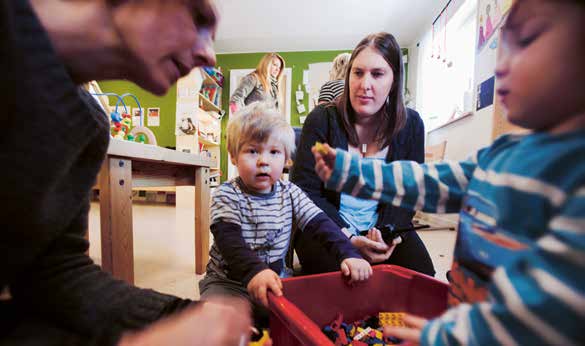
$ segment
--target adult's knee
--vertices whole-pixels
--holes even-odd
[[[416,232],[409,232],[406,237],[403,238],[403,242],[397,246],[391,257],[388,259],[390,264],[398,265],[427,275],[434,276],[435,272],[434,266],[431,258],[424,244]]]

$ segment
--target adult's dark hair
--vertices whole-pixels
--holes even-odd
[[[343,127],[348,135],[348,140],[351,145],[355,146],[359,146],[359,141],[357,133],[354,126],[356,119],[356,115],[350,101],[349,84],[349,80],[354,60],[365,48],[371,47],[377,50],[390,66],[394,75],[394,80],[387,99],[382,108],[380,125],[375,135],[374,139],[378,144],[381,149],[390,144],[393,138],[404,126],[406,122],[406,109],[404,104],[403,87],[403,79],[404,71],[401,48],[392,34],[384,32],[379,33],[371,34],[360,41],[353,51],[350,60],[348,64],[343,95],[337,100],[337,108],[342,118]]]

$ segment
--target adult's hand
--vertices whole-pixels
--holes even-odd
[[[373,227],[366,236],[355,236],[351,238],[351,242],[371,264],[378,263],[386,261],[391,255],[397,245],[401,243],[401,237],[395,238],[390,246],[384,242],[380,231]]]
[[[230,298],[217,298],[201,303],[175,316],[159,321],[142,331],[132,334],[125,334],[118,345],[123,346],[129,346],[140,345],[144,346],[159,345],[174,345],[178,346],[197,345],[218,345],[222,346],[246,344],[251,330],[250,308],[248,303],[242,299]]]

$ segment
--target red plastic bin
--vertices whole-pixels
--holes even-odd
[[[374,274],[368,281],[350,286],[339,272],[305,276],[283,279],[284,293],[280,298],[269,293],[270,317],[270,334],[275,346],[322,345],[334,345],[321,331],[321,327],[330,323],[340,311],[344,314],[344,321],[349,322],[361,319],[368,315],[375,315],[379,312],[407,312],[427,318],[432,318],[441,314],[447,307],[447,295],[448,285],[426,275],[402,267],[390,265],[373,266]]]

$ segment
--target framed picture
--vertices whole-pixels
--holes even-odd
[[[147,110],[147,126],[160,126],[160,108],[158,107],[149,107]]]
[[[141,124],[141,112],[142,114],[142,119],[143,123],[146,116],[144,108],[138,108],[136,107],[132,109],[132,120],[133,126],[144,126],[144,124]]]
[[[512,0],[480,0],[478,10],[478,28],[477,51],[481,50],[490,39],[503,19],[504,19],[512,4]]]

